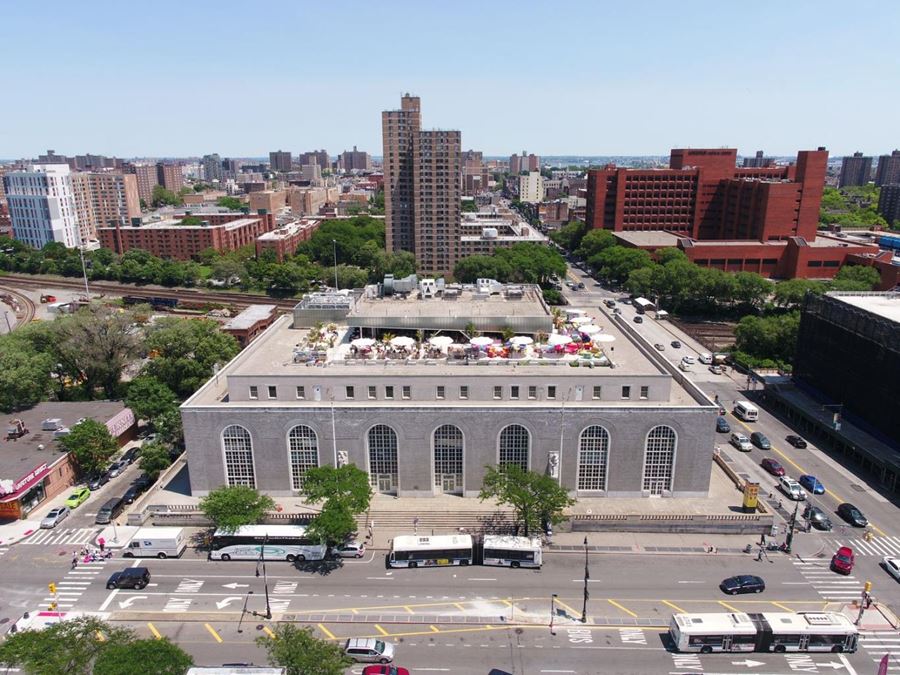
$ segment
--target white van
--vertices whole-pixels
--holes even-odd
[[[805,500],[807,496],[801,485],[795,480],[786,476],[779,476],[779,486],[786,496],[792,500],[797,501]]]
[[[123,553],[123,557],[156,557],[162,559],[169,557],[180,557],[188,544],[182,527],[145,527],[138,530]]]
[[[707,365],[711,365],[713,362],[713,356],[709,353],[703,352],[698,355],[698,361],[703,364]]]
[[[758,409],[753,405],[747,401],[743,400],[735,401],[733,412],[737,417],[745,421],[753,422],[758,420]]]

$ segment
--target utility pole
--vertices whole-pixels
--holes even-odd
[[[789,554],[791,553],[792,542],[794,533],[794,528],[798,517],[799,501],[797,501],[790,521],[788,525],[785,543],[785,552]]]
[[[583,588],[583,607],[581,621],[584,625],[587,621],[587,602],[589,598],[588,582],[590,577],[589,570],[589,565],[588,540],[586,534],[583,542],[585,554],[584,590]]]
[[[337,261],[336,246],[336,241],[334,238],[332,241],[333,245],[334,265],[335,289],[335,291],[339,291],[338,284]]]
[[[550,616],[550,632],[552,636],[556,635],[554,628],[554,619],[556,611],[555,608],[555,602],[558,597],[556,593],[555,593],[551,595]]]
[[[264,586],[266,609],[265,618],[271,620],[272,616],[267,579],[267,575],[264,552],[268,541],[268,536],[266,533],[260,552],[260,559],[258,560],[255,573],[257,578],[260,576],[260,564],[262,567],[262,572],[264,580]],[[254,611],[255,616],[259,614]]]

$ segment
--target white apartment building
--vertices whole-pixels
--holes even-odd
[[[544,181],[540,172],[532,171],[525,175],[519,176],[519,195],[520,201],[531,203],[540,203],[544,197]]]
[[[70,248],[81,244],[78,215],[69,166],[57,164],[29,165],[26,170],[8,172],[3,179],[15,238],[37,249],[51,242],[59,242]]]

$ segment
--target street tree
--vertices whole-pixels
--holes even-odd
[[[182,198],[178,194],[167,189],[160,185],[157,185],[153,187],[151,198],[151,203],[154,208],[157,208],[161,206],[179,206],[182,202]]]
[[[774,288],[774,283],[757,274],[752,272],[738,272],[733,275],[734,287],[734,297],[737,302],[746,304],[754,308],[759,308],[766,302]]]
[[[228,531],[233,531],[242,526],[260,523],[267,513],[273,509],[275,504],[271,497],[261,494],[253,488],[247,486],[237,485],[216,488],[200,500],[200,508],[204,515],[211,520],[216,528]]]
[[[274,637],[260,636],[256,641],[257,645],[265,649],[270,663],[286,669],[287,675],[342,675],[352,663],[351,659],[344,654],[340,644],[319,639],[314,636],[311,627],[305,626],[301,627],[291,623],[278,623],[273,627]]]
[[[118,449],[118,444],[104,424],[92,419],[87,419],[73,426],[69,433],[60,439],[60,444],[67,452],[71,453],[76,463],[83,472],[94,473],[101,469],[109,459]]]
[[[157,639],[147,639],[121,641],[105,645],[100,651],[95,661],[92,675],[121,675],[132,673],[151,672],[155,675],[183,675],[193,664],[193,658],[182,649],[167,638]]]
[[[170,410],[177,409],[179,400],[171,389],[154,377],[147,375],[141,375],[130,382],[125,400],[126,405],[135,413],[136,417],[150,422],[155,428],[155,421],[158,416]]]
[[[347,507],[351,514],[358,514],[368,509],[373,494],[367,473],[353,464],[346,464],[340,467],[322,466],[310,468],[305,472],[301,492],[305,499],[311,502],[331,502],[343,504]]]
[[[216,204],[221,207],[226,208],[232,211],[240,211],[246,204],[238,198],[229,196],[218,198]]]
[[[573,251],[579,247],[583,238],[589,230],[585,221],[573,220],[550,234],[551,240],[563,248],[569,251]]]
[[[221,282],[226,286],[232,286],[239,282],[247,275],[247,271],[244,265],[238,260],[228,257],[221,257],[214,261],[211,266],[210,279]]]
[[[95,661],[109,646],[128,644],[135,640],[132,630],[113,626],[95,617],[84,616],[50,624],[42,630],[28,630],[7,634],[4,642],[0,646],[0,663],[9,668],[17,667],[32,675],[91,675]],[[141,672],[137,671],[118,671],[123,672]]]
[[[51,391],[54,362],[51,355],[39,351],[25,338],[19,337],[18,332],[0,337],[0,410],[5,412],[32,407],[42,400]]]
[[[542,519],[555,525],[563,521],[565,509],[576,503],[569,497],[567,491],[551,476],[531,471],[526,471],[516,465],[501,466],[487,466],[479,498],[482,502],[491,498],[501,504],[509,505],[514,509],[517,525],[523,526],[525,536],[540,528]]]
[[[184,438],[181,413],[179,409],[177,407],[166,410],[155,417],[153,421],[153,425],[158,434],[160,439],[165,445],[178,448],[183,448],[184,444]]]
[[[866,290],[873,290],[880,282],[880,275],[877,269],[873,267],[862,265],[844,265],[835,276],[835,280],[840,281],[849,281],[861,283],[867,286]]]
[[[617,240],[610,230],[603,229],[592,229],[585,234],[581,239],[580,244],[574,253],[582,258],[588,259],[598,254],[602,251],[616,245]]]
[[[169,454],[169,450],[164,444],[157,442],[152,443],[146,443],[142,446],[139,461],[139,468],[155,481],[159,474],[171,465],[172,462]]]
[[[774,292],[774,300],[777,305],[781,307],[798,307],[802,302],[807,292],[812,292],[816,294],[821,294],[826,290],[826,286],[823,282],[809,279],[796,278],[794,279],[782,281],[776,284]]]
[[[335,500],[327,500],[322,506],[320,510],[309,523],[307,530],[310,536],[330,546],[344,542],[357,530],[357,523],[355,517],[345,503]]]
[[[654,264],[649,253],[644,250],[619,246],[614,246],[605,249],[588,260],[589,265],[598,270],[601,278],[622,282],[626,280],[631,272],[642,267],[648,267]]]

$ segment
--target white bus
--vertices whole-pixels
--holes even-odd
[[[540,538],[493,535],[485,535],[483,545],[483,565],[506,566],[514,568],[524,567],[533,568],[540,568],[542,564],[542,547]]]
[[[217,530],[213,535],[210,553],[210,558],[216,560],[244,560],[289,561],[322,560],[326,554],[326,546],[307,537],[305,527],[297,525],[250,525],[240,527],[232,532]]]
[[[717,652],[816,652],[853,652],[857,651],[859,631],[845,615],[831,612],[767,613],[742,613],[674,614],[670,623],[669,634],[676,651],[708,653]]]
[[[632,303],[636,310],[638,314],[643,314],[647,311],[655,309],[655,305],[647,299],[642,297],[636,297]]]
[[[403,535],[393,538],[392,547],[387,561],[389,567],[427,567],[461,565],[471,565],[473,561],[473,541],[471,535],[407,536]]]
[[[739,400],[734,403],[733,413],[739,418],[745,421],[753,422],[758,420],[758,410],[754,405],[747,401],[743,400]]]

